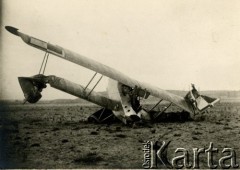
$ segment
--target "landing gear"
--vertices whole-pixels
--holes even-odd
[[[95,123],[110,123],[117,122],[118,120],[113,113],[112,110],[106,109],[107,108],[103,108],[99,110],[88,117],[88,122]]]

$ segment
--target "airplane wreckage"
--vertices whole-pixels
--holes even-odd
[[[192,89],[187,93],[185,97],[182,97],[156,87],[133,79],[114,69],[88,58],[73,52],[57,45],[52,44],[30,36],[18,31],[18,29],[10,26],[5,26],[6,30],[15,35],[20,37],[27,44],[45,52],[45,54],[40,70],[39,74],[29,77],[19,77],[18,79],[25,98],[25,102],[36,103],[42,97],[41,93],[43,89],[47,87],[46,84],[50,84],[50,86],[57,89],[99,105],[103,108],[89,116],[88,120],[100,123],[110,122],[115,119],[120,120],[125,124],[129,124],[140,121],[145,122],[155,122],[160,119],[162,114],[173,104],[174,104],[184,110],[180,114],[186,114],[193,120],[196,114],[205,112],[209,108],[219,101],[219,99],[201,95],[192,84]],[[69,81],[65,79],[53,75],[47,76],[44,75],[44,71],[46,66],[49,54],[51,54],[79,65],[87,68],[95,72],[95,73],[89,82],[86,87]],[[109,77],[109,81],[107,89],[108,96],[107,97],[99,93],[94,91],[94,89],[101,80],[103,76]],[[142,99],[147,99],[150,95],[160,99],[149,111],[142,108],[140,101]],[[164,100],[171,103],[161,111],[154,111],[154,108]],[[90,84],[95,77],[97,73],[102,75],[92,89],[88,88]],[[40,75],[41,69],[43,73]]]

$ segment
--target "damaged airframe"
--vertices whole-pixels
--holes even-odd
[[[73,52],[57,45],[52,44],[30,36],[21,32],[16,28],[9,26],[4,27],[11,33],[20,37],[27,44],[45,52],[45,54],[40,71],[43,72],[31,77],[19,77],[18,79],[25,98],[24,102],[35,103],[42,97],[41,93],[43,89],[47,87],[46,84],[48,84],[52,87],[96,104],[104,108],[92,114],[88,119],[100,123],[105,122],[114,118],[121,120],[125,124],[137,122],[141,121],[146,122],[157,120],[162,113],[173,104],[179,107],[189,114],[189,115],[193,120],[197,113],[202,113],[219,101],[219,98],[213,98],[199,94],[193,84],[192,89],[187,93],[185,97],[182,97],[156,87],[133,79],[114,69],[88,58]],[[63,78],[52,75],[46,76],[44,72],[49,54],[51,54],[79,65],[87,68],[95,72],[95,73],[89,82],[86,87],[69,81]],[[141,107],[140,99],[146,99],[151,95],[160,99],[153,108],[147,111]],[[107,97],[99,93],[94,91],[94,89],[101,80],[103,76],[109,77],[109,81],[107,89]],[[164,100],[171,103],[161,111],[157,112],[153,112],[153,109]],[[98,73],[102,75],[92,89],[88,88],[89,85]]]

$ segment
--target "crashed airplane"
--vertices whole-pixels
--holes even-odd
[[[144,122],[153,122],[156,120],[173,104],[179,107],[189,114],[189,115],[193,120],[197,113],[202,113],[219,101],[219,99],[206,96],[200,94],[192,84],[192,89],[187,93],[185,97],[182,97],[156,87],[133,79],[112,68],[73,52],[57,45],[52,44],[30,36],[21,32],[16,28],[9,26],[5,26],[6,30],[15,35],[20,37],[27,44],[45,52],[45,54],[40,71],[42,70],[41,75],[40,73],[31,77],[19,77],[18,79],[25,98],[25,102],[36,103],[42,96],[41,91],[48,86],[45,85],[48,84],[52,87],[96,104],[104,108],[92,114],[88,119],[99,123],[103,123],[116,118],[120,120],[125,124],[127,124],[141,121]],[[79,65],[87,68],[95,72],[93,76],[86,87],[69,81],[63,78],[52,75],[46,76],[44,72],[49,54],[51,54]],[[108,97],[104,96],[100,93],[94,91],[94,89],[101,80],[103,76],[109,77],[109,81],[107,91]],[[153,108],[147,111],[141,107],[140,99],[147,99],[150,95],[160,99]],[[157,112],[152,110],[164,100],[171,103],[161,111]],[[97,73],[102,75],[92,89],[88,88],[90,84],[95,77]]]

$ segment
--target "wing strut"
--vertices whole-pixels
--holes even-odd
[[[87,97],[90,96],[90,95],[95,88],[99,83],[101,80],[103,76],[104,75],[102,75],[94,86],[88,94]]]
[[[104,75],[102,75],[94,86],[88,94],[87,97],[90,96],[90,95],[95,88],[99,83],[101,80],[103,76]],[[95,72],[95,73],[88,83],[84,89],[84,91],[85,91],[93,80],[97,74],[97,72]]]
[[[97,72],[95,72],[95,73],[89,82],[84,89],[84,92],[90,84],[97,74]]]
[[[41,70],[43,75],[44,74],[46,66],[48,59],[49,54],[46,50],[46,52],[43,59],[39,72],[40,75],[41,72]],[[44,67],[42,66],[44,65]],[[44,63],[45,63],[46,64],[44,64]],[[42,69],[43,69],[44,70],[42,70]]]
[[[159,100],[149,111],[149,112],[155,109],[163,100],[163,99]]]
[[[154,119],[158,117],[159,116],[169,108],[172,104],[171,102],[168,106],[167,106],[160,112],[155,116],[154,115]]]

